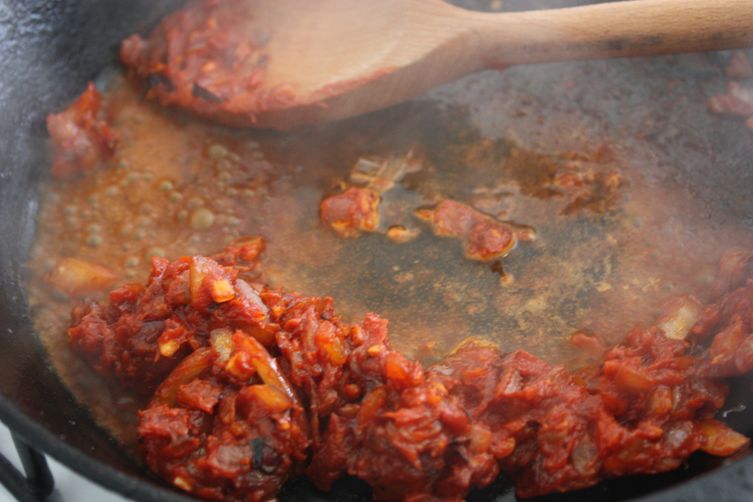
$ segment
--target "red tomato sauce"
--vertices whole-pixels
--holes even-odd
[[[724,404],[727,388],[721,377],[744,374],[753,368],[753,335],[749,335],[753,308],[753,283],[729,287],[716,302],[703,307],[686,331],[670,339],[660,326],[632,330],[622,343],[607,350],[597,363],[573,372],[520,350],[506,354],[491,345],[469,340],[442,361],[426,368],[391,348],[386,320],[370,312],[361,323],[347,324],[336,313],[331,299],[294,295],[253,281],[252,267],[237,258],[242,247],[235,246],[215,259],[195,255],[172,262],[156,257],[146,286],[126,285],[111,292],[108,303],[82,302],[75,308],[68,339],[100,372],[153,393],[150,404],[140,412],[139,433],[148,466],[178,488],[211,500],[264,500],[273,498],[288,477],[305,472],[323,490],[345,473],[367,481],[379,500],[411,500],[426,497],[461,500],[471,488],[486,486],[504,471],[514,479],[518,495],[524,497],[587,487],[610,477],[675,470],[695,450],[726,457],[746,446],[749,440],[712,417]],[[684,301],[662,321],[665,327],[683,312]]]

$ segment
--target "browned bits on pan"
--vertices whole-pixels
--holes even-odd
[[[409,228],[403,225],[391,225],[387,230],[386,234],[388,238],[394,242],[401,244],[408,242],[416,238],[420,232],[418,229]]]
[[[320,204],[320,217],[322,222],[344,237],[356,237],[362,232],[371,232],[376,229],[379,221],[378,208],[380,200],[379,194],[370,188],[351,187],[342,192],[325,198]]]
[[[509,252],[514,246],[516,242],[514,235],[509,227],[501,223],[490,220],[484,220],[474,225],[471,229],[465,244],[465,255],[469,258],[477,260],[486,261],[503,256]]]
[[[465,204],[449,199],[445,199],[432,209],[419,209],[415,214],[421,219],[429,223],[436,235],[440,236],[457,238],[463,243],[465,256],[475,260],[488,261],[506,256],[516,246],[517,240],[512,227],[476,210]]]
[[[739,50],[734,52],[732,56],[725,67],[725,74],[728,78],[739,79],[744,79],[753,78],[753,66],[745,51]]]
[[[101,96],[91,81],[85,91],[62,113],[47,115],[47,128],[53,143],[54,155],[51,171],[52,175],[57,178],[68,178],[80,173],[93,170],[113,156],[116,145],[116,136],[109,126],[101,117],[100,109],[101,105]]]
[[[708,109],[713,113],[736,116],[746,117],[745,125],[753,131],[753,84],[749,81],[753,76],[753,65],[746,51],[735,51],[725,67],[725,73],[728,78],[738,80],[731,80],[728,84],[727,93],[710,96],[707,100]]]

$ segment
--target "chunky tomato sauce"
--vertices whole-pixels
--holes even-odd
[[[183,107],[216,120],[232,124],[253,124],[255,115],[271,106],[292,103],[295,97],[291,88],[285,85],[273,87],[266,85],[265,76],[268,57],[265,48],[268,41],[262,38],[253,40],[242,23],[252,15],[249,2],[205,0],[192,3],[167,17],[146,40],[135,34],[124,41],[121,48],[121,59],[128,69],[129,76],[146,87],[146,95],[159,101],[162,105]]]
[[[55,155],[51,169],[51,174],[57,178],[66,178],[87,171],[95,169],[113,154],[116,144],[116,137],[107,124],[99,115],[101,103],[101,96],[93,84],[89,83],[86,91],[65,112],[48,116],[47,128],[51,138],[56,145]]]
[[[474,341],[465,342],[443,361],[426,368],[391,348],[385,319],[369,313],[360,324],[344,323],[334,310],[332,299],[291,294],[253,282],[252,266],[238,260],[250,244],[239,243],[214,259],[195,255],[174,261],[154,257],[147,286],[127,285],[110,292],[108,303],[82,302],[75,307],[68,339],[100,372],[154,394],[149,405],[139,413],[139,434],[148,466],[177,487],[207,499],[264,500],[274,497],[289,476],[304,472],[323,490],[343,474],[359,477],[372,485],[377,500],[462,499],[471,488],[486,486],[504,471],[514,478],[518,495],[525,497],[586,487],[604,478],[672,470],[697,449],[713,455],[729,455],[746,446],[749,440],[713,418],[725,401],[727,387],[719,377],[739,375],[753,370],[753,335],[749,335],[753,308],[753,282],[719,284],[723,293],[716,303],[702,307],[694,298],[678,302],[659,326],[632,330],[621,344],[601,351],[598,363],[573,372],[547,363],[522,350],[503,355],[496,347]],[[721,268],[736,267],[746,275],[751,256],[729,255]]]
[[[131,83],[115,78],[98,91],[92,84],[69,108],[47,119],[53,151],[52,180],[46,182],[28,288],[37,328],[61,377],[98,419],[170,485],[205,499],[271,500],[290,477],[307,476],[322,490],[344,475],[358,477],[372,486],[375,498],[389,500],[457,499],[507,473],[521,497],[578,489],[612,477],[676,469],[695,451],[725,457],[747,447],[748,440],[716,419],[728,393],[726,380],[753,370],[753,290],[750,266],[753,235],[732,218],[712,213],[705,201],[666,174],[669,161],[649,138],[624,132],[644,127],[639,110],[627,115],[622,130],[568,110],[568,92],[535,102],[519,89],[482,97],[505,112],[488,118],[489,106],[478,106],[470,116],[456,107],[417,102],[354,122],[286,135],[231,130],[170,112],[151,103],[180,106],[221,121],[248,120],[271,99],[286,99],[286,89],[264,90],[264,40],[252,44],[230,29],[247,12],[210,0],[171,15],[149,38],[130,37],[121,48]],[[729,76],[748,71],[739,55]],[[610,67],[587,62],[585,70],[601,69],[608,80]],[[458,86],[453,99],[461,104],[469,90]]]

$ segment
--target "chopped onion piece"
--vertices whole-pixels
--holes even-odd
[[[691,296],[683,296],[673,301],[667,308],[668,312],[657,325],[669,339],[684,340],[692,328],[701,317],[703,313],[704,307],[698,300]]]
[[[159,404],[165,404],[171,406],[175,403],[180,386],[193,380],[206,370],[211,368],[213,359],[211,348],[206,347],[198,349],[185,358],[168,376],[157,389],[152,400],[152,405]]]
[[[297,404],[297,397],[295,393],[285,377],[280,370],[276,360],[271,356],[260,342],[253,337],[241,331],[236,331],[233,335],[232,339],[234,344],[236,353],[233,357],[241,354],[248,357],[251,363],[259,376],[264,383],[275,387],[282,391]]]
[[[223,364],[227,362],[232,352],[233,345],[232,342],[232,331],[228,328],[219,328],[221,329],[216,329],[210,332],[210,340],[211,346],[217,355],[218,361]]]
[[[262,300],[258,292],[245,281],[241,279],[238,279],[235,284],[236,288],[241,295],[255,305],[267,316],[269,310]]]
[[[164,357],[171,357],[177,352],[180,347],[180,343],[174,340],[170,340],[168,341],[159,343],[159,348],[160,354]]]
[[[733,430],[721,422],[711,419],[698,422],[698,427],[702,433],[705,440],[701,449],[708,454],[719,456],[728,456],[743,448],[749,443],[749,439]]]
[[[223,303],[232,300],[235,296],[235,292],[231,283],[228,279],[223,278],[212,281],[210,289],[212,298],[216,303]]]
[[[61,291],[71,296],[79,296],[105,289],[115,281],[116,275],[106,268],[98,265],[74,258],[63,258],[56,265],[47,277],[48,282]]]
[[[262,405],[266,411],[273,413],[279,413],[292,408],[294,403],[283,391],[271,385],[264,384],[262,385],[253,385],[245,387],[238,393],[238,402],[242,410],[246,403],[254,403]]]
[[[208,258],[197,256],[192,259],[190,270],[190,290],[192,303],[195,305],[207,304],[206,302],[222,303],[231,300],[235,297],[235,291],[232,284],[221,267],[213,260]]]

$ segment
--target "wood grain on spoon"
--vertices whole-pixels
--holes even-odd
[[[359,0],[237,0],[228,4],[241,4],[248,15],[231,16],[223,30],[238,33],[252,41],[264,40],[265,68],[259,92],[273,93],[283,89],[286,99],[259,100],[252,106],[204,106],[200,113],[231,124],[284,129],[350,117],[405,101],[431,88],[476,71],[518,64],[571,60],[653,55],[725,49],[753,45],[753,0],[634,0],[571,8],[495,14],[470,12],[438,0],[380,0],[372,3]],[[176,104],[192,107],[183,100]]]

